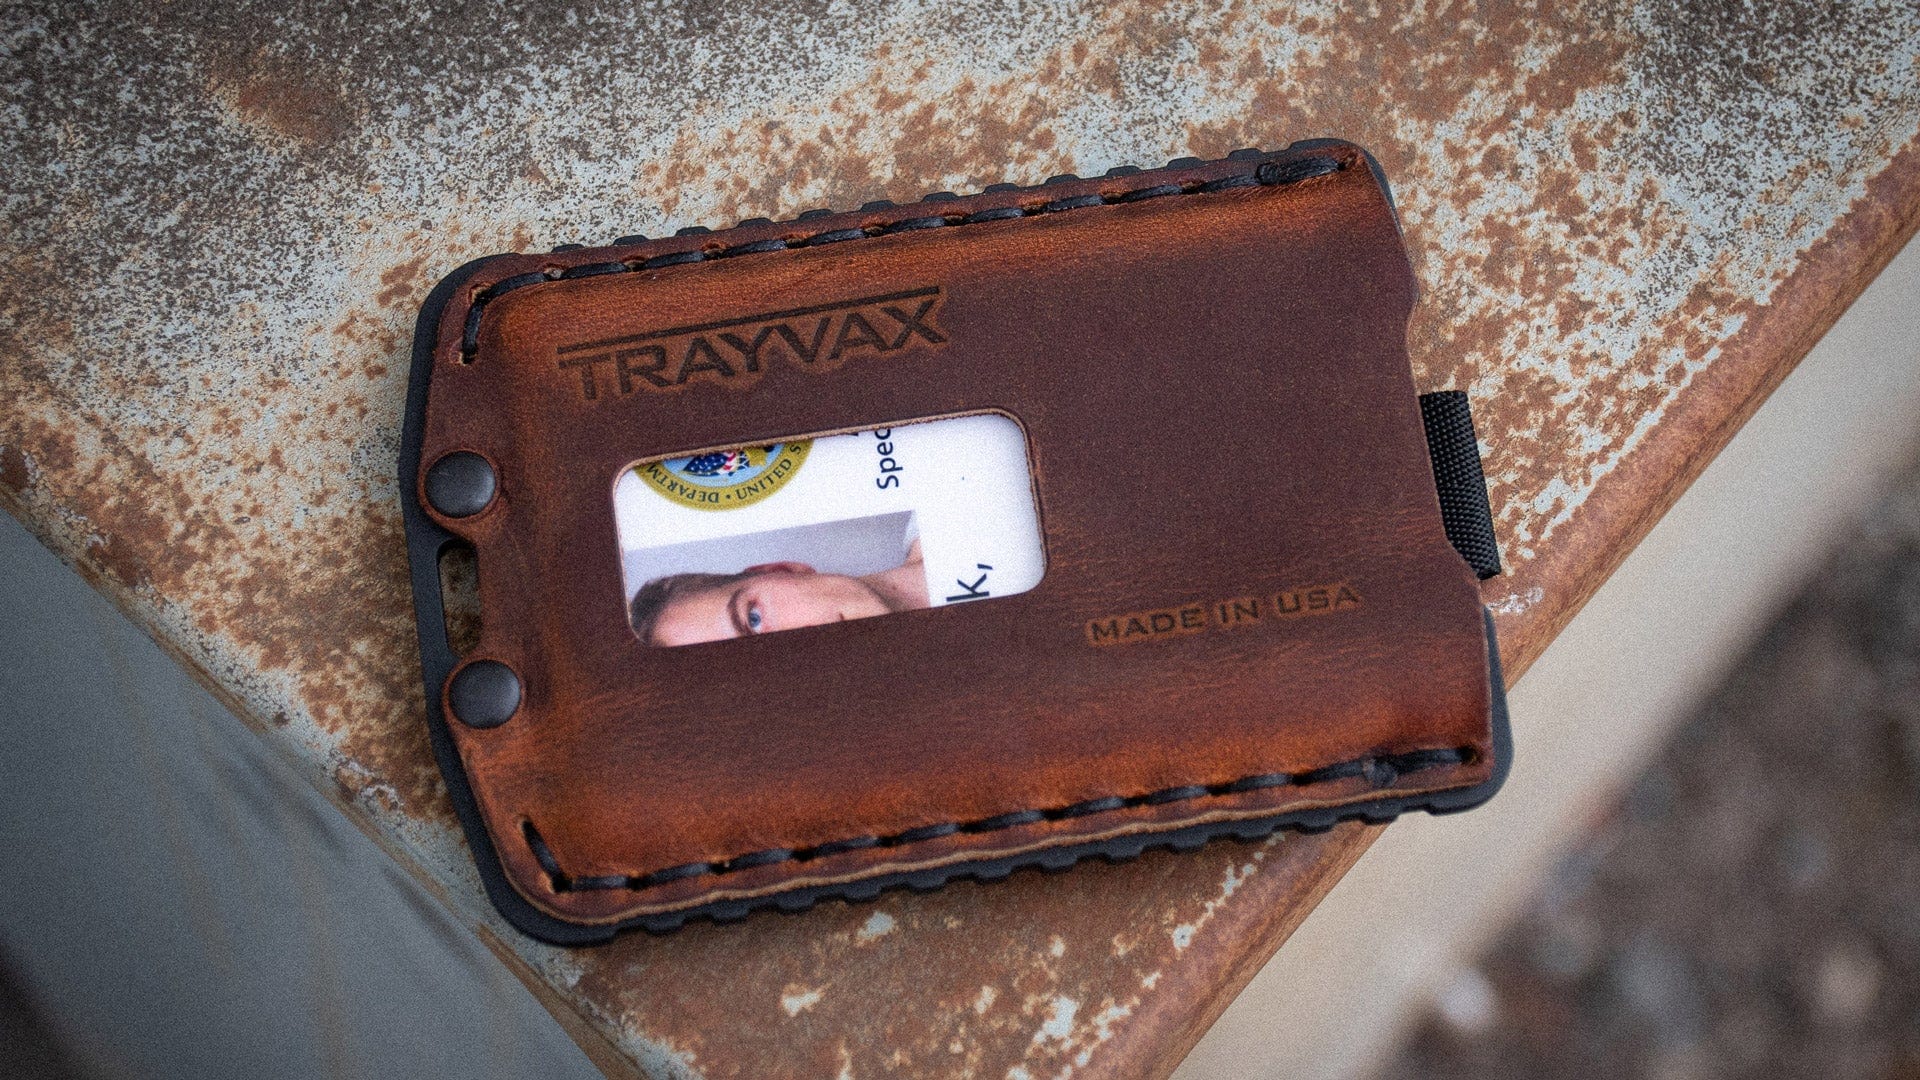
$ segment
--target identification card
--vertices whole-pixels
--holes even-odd
[[[1023,432],[1006,414],[981,413],[824,437],[744,446],[642,462],[624,471],[614,489],[615,513],[629,610],[635,632],[650,645],[684,645],[1013,595],[1034,588],[1044,572],[1044,556]]]

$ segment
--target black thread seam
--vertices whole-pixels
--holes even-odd
[[[1211,193],[1252,186],[1284,186],[1345,170],[1347,163],[1333,156],[1312,156],[1290,161],[1265,161],[1251,172],[1232,174],[1210,180],[1163,184],[1130,190],[1066,197],[1029,207],[997,207],[957,216],[931,215],[909,218],[882,225],[840,228],[802,236],[764,239],[727,246],[668,253],[638,260],[597,263],[525,273],[497,281],[474,295],[464,323],[460,355],[462,363],[471,363],[476,352],[482,312],[487,304],[516,289],[547,282],[651,269],[907,232],[1045,215],[1096,206],[1131,203],[1173,195]],[[945,199],[928,199],[918,204],[934,208]],[[1108,173],[1110,178],[1131,177],[1139,173]],[[794,220],[806,220],[813,210]]]
[[[995,832],[1041,822],[1078,818],[1130,808],[1239,794],[1279,787],[1305,787],[1343,779],[1364,778],[1376,787],[1388,787],[1404,776],[1435,768],[1473,763],[1478,753],[1471,747],[1462,747],[1358,758],[1297,774],[1279,773],[1258,774],[1222,784],[1176,786],[1130,797],[1110,796],[1086,800],[1050,810],[1019,810],[965,823],[944,823],[917,827],[888,836],[853,837],[798,849],[765,849],[718,862],[687,863],[641,875],[572,876],[566,873],[531,820],[523,820],[523,836],[556,893],[623,889],[639,891],[692,877],[723,875],[781,862],[805,862],[841,853],[878,847],[897,847],[953,835]]]

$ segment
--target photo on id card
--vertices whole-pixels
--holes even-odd
[[[1044,574],[1044,553],[1023,430],[1005,414],[985,412],[805,440],[759,444],[643,462],[624,470],[614,489],[616,524],[632,628],[650,646],[680,646],[1013,595],[1032,589]]]

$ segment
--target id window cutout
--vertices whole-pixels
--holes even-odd
[[[986,413],[901,424],[840,435],[746,446],[641,462],[622,471],[613,494],[629,616],[635,633],[650,646],[679,646],[1008,596],[1031,590],[1044,575],[1044,552],[1023,429],[1004,413]]]

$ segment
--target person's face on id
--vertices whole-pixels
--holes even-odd
[[[892,610],[870,584],[855,577],[820,573],[805,563],[785,562],[756,565],[736,575],[704,575],[694,588],[666,588],[659,599],[646,638],[654,646],[674,646],[739,637],[885,614]]]

